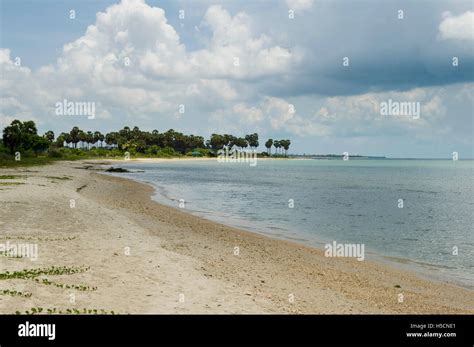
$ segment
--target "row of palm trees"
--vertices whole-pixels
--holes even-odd
[[[65,144],[69,147],[86,149],[88,150],[93,146],[98,147],[117,148],[120,150],[126,150],[133,149],[144,154],[146,150],[153,146],[157,148],[164,148],[168,147],[178,152],[185,153],[190,150],[198,148],[203,148],[211,150],[214,152],[225,147],[244,149],[248,148],[255,149],[259,146],[259,138],[257,133],[249,134],[242,137],[238,137],[227,134],[212,134],[209,140],[205,141],[202,136],[188,135],[175,131],[171,129],[161,134],[157,129],[150,132],[141,130],[136,126],[132,128],[125,126],[122,130],[110,132],[104,135],[99,131],[84,131],[76,126],[71,129],[69,133],[63,132],[57,138],[55,143],[59,148]],[[275,154],[283,154],[283,149],[286,155],[291,143],[290,140],[277,140],[269,139],[265,144],[267,150],[267,154],[271,155],[271,147],[275,147]],[[44,135],[51,143],[54,138],[54,133],[51,130]]]
[[[212,149],[217,150],[221,149],[225,147],[229,147],[231,148],[236,147],[242,150],[248,147],[252,149],[256,149],[259,145],[259,137],[257,133],[249,134],[244,137],[236,137],[232,135],[228,134],[222,134],[224,135],[214,133],[206,143],[207,147]]]
[[[202,136],[190,135],[186,135],[171,129],[165,132],[161,133],[157,130],[150,131],[143,131],[136,127],[131,128],[127,126],[118,131],[113,131],[104,135],[99,131],[83,131],[76,126],[72,128],[70,132],[66,133],[61,133],[56,140],[56,146],[62,147],[65,142],[68,147],[76,148],[89,149],[93,146],[99,147],[116,148],[123,150],[135,149],[138,152],[144,152],[152,146],[163,148],[169,147],[178,152],[185,153],[190,150],[198,148],[203,148],[208,149],[214,152],[225,147],[244,149],[248,148],[257,149],[259,145],[258,137],[257,133],[249,134],[242,137],[238,137],[227,134],[212,134],[209,140],[205,141]],[[270,139],[270,146],[275,146],[275,154],[278,154],[280,148],[285,148],[285,154],[290,145],[290,140],[274,140]],[[54,140],[54,133],[48,132],[48,140],[51,136]]]
[[[244,150],[249,147],[255,150],[259,147],[259,137],[257,133],[249,134],[242,137],[238,137],[228,134],[212,134],[209,140],[205,141],[202,136],[186,135],[171,129],[161,134],[157,129],[150,132],[141,130],[137,127],[125,127],[119,131],[103,134],[99,131],[84,131],[75,125],[70,132],[63,132],[55,139],[54,131],[48,131],[42,136],[38,135],[35,123],[31,121],[22,122],[14,119],[10,126],[4,127],[2,140],[3,144],[10,149],[11,153],[19,149],[33,149],[37,151],[46,150],[49,146],[60,147],[65,146],[90,150],[93,146],[98,147],[117,148],[123,151],[134,150],[138,152],[155,154],[162,150],[169,153],[178,152],[184,154],[198,149],[201,153],[216,154],[218,150],[225,147],[240,150]],[[270,139],[265,142],[267,154],[271,156],[271,148],[275,146],[275,155],[283,154],[283,148],[286,154],[290,145],[290,140],[276,140]]]
[[[64,142],[68,144],[68,147],[71,143],[75,149],[79,143],[82,149],[90,149],[91,145],[95,144],[99,144],[99,147],[102,147],[105,137],[101,132],[97,131],[94,132],[90,131],[85,132],[81,130],[77,127],[75,127],[68,133],[61,133],[56,140],[57,144],[63,144]],[[50,131],[45,134],[45,138],[48,133],[53,133]]]
[[[158,129],[151,132],[142,131],[137,127],[131,128],[126,126],[119,131],[103,134],[99,131],[84,131],[74,126],[69,133],[61,133],[56,140],[56,145],[61,146],[64,142],[69,147],[86,149],[90,149],[94,145],[100,147],[117,148],[121,150],[128,150],[133,148],[138,152],[144,152],[149,146],[156,146],[161,148],[170,147],[177,151],[184,153],[187,150],[197,148],[204,148],[204,138],[200,136],[186,135],[171,129],[164,133],[159,133]]]
[[[284,155],[287,155],[287,152],[290,146],[291,142],[289,139],[279,140],[268,139],[265,143],[265,147],[267,148],[267,154],[271,156],[271,150],[272,146],[275,147],[275,154],[283,154],[283,150],[285,151]]]

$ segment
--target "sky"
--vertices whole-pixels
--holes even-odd
[[[418,158],[450,158],[453,152],[458,152],[459,158],[473,158],[474,76],[474,10],[472,1],[334,0],[180,0],[172,1],[130,0],[66,1],[0,0],[0,128],[15,119],[36,121],[40,133],[52,130],[57,134],[78,125],[81,129],[106,132],[136,125],[143,130],[174,130],[207,137],[213,133],[230,133],[238,136],[259,132],[261,147],[267,138],[291,140],[290,153],[343,153]],[[94,103],[96,117],[57,114],[56,104],[65,101]],[[389,103],[393,105],[414,105],[408,112],[399,114],[392,108],[388,115],[380,110]]]

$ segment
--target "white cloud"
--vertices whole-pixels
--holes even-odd
[[[291,66],[297,59],[290,51],[277,45],[272,45],[272,39],[266,35],[254,36],[251,30],[250,17],[241,11],[233,17],[219,5],[213,5],[207,11],[202,25],[207,26],[212,30],[213,35],[210,43],[210,47],[190,54],[191,63],[201,76],[221,78],[253,78],[287,72]]]
[[[233,106],[229,105],[225,108],[219,109],[213,112],[210,117],[214,127],[210,132],[218,132],[240,134],[255,132],[259,132],[261,129],[262,122],[265,118],[265,115],[261,108],[254,106],[250,106],[245,103],[238,103]]]
[[[254,125],[260,123],[264,118],[263,111],[256,107],[249,107],[242,103],[239,103],[232,108],[233,113],[238,118],[240,123],[243,123],[249,125]]]
[[[220,109],[213,114],[213,119],[222,130],[240,133],[254,129],[266,129],[270,126],[272,132],[284,133],[295,136],[339,137],[360,138],[368,136],[405,135],[412,133],[417,136],[443,134],[450,129],[446,126],[447,120],[447,108],[445,104],[453,91],[442,87],[418,88],[402,92],[390,92],[368,93],[360,95],[329,97],[317,100],[314,104],[321,104],[316,108],[300,107],[297,103],[293,104],[284,99],[275,97],[262,97],[256,105],[240,103],[226,109]],[[407,102],[420,103],[420,114],[418,119],[413,115],[381,115],[381,103],[390,99],[395,102]],[[462,91],[466,86],[457,86]]]
[[[236,99],[238,95],[237,91],[232,87],[231,83],[225,80],[219,79],[201,79],[199,85],[195,90],[197,94],[202,94],[202,91],[208,91],[226,101],[228,101]]]
[[[9,49],[0,49],[0,125],[3,126],[15,119],[26,120],[33,120],[38,121],[34,111],[36,106],[42,95],[37,95],[33,92],[37,87],[37,83],[32,77],[32,73],[30,69],[21,65],[21,60],[16,64],[15,58],[11,58],[11,53]]]
[[[443,13],[443,19],[439,26],[439,36],[441,39],[466,40],[474,40],[474,11],[468,11],[458,16],[454,16],[449,12]]]
[[[4,124],[15,118],[36,120],[39,125],[65,130],[76,123],[77,119],[61,120],[54,116],[54,104],[64,99],[95,102],[97,118],[89,127],[95,127],[99,124],[108,129],[129,124],[162,129],[174,124],[176,130],[200,132],[207,128],[211,132],[227,131],[238,135],[257,131],[277,136],[299,136],[313,138],[347,137],[355,141],[365,136],[417,136],[430,133],[431,138],[450,129],[446,110],[458,107],[462,111],[472,102],[472,83],[456,89],[445,87],[418,88],[403,92],[382,92],[348,96],[322,97],[305,83],[305,76],[325,84],[325,71],[315,72],[313,63],[322,62],[334,51],[331,46],[315,48],[316,36],[310,36],[314,27],[309,19],[270,27],[261,16],[259,24],[254,18],[230,5],[228,10],[219,5],[212,5],[205,11],[197,32],[190,30],[200,45],[186,47],[177,31],[169,23],[162,9],[148,5],[142,0],[125,0],[97,14],[97,18],[78,39],[65,45],[57,62],[34,70],[14,64],[9,50],[0,48],[0,122]],[[472,39],[469,33],[473,12],[469,11],[458,17],[446,12],[439,29],[441,39]],[[421,117],[418,121],[405,117],[380,116],[380,102],[390,99],[402,101],[420,101],[422,109]],[[472,113],[462,112],[450,112],[450,117],[460,117],[458,129],[465,132]],[[287,5],[296,11],[309,10],[314,7],[314,1],[288,1]],[[301,64],[301,52],[319,52]],[[184,115],[177,112],[180,103],[187,107]],[[290,112],[290,103],[295,103],[296,112]],[[293,32],[298,23],[302,23],[299,31]],[[328,93],[332,93],[331,84],[327,83]],[[239,58],[239,66],[234,66],[235,58]]]
[[[302,11],[311,9],[313,6],[315,1],[313,0],[286,0],[286,3],[289,9],[297,11]]]
[[[120,3],[113,5],[97,15],[96,23],[88,27],[85,34],[76,40],[64,46],[62,55],[58,61],[57,70],[64,74],[80,77],[86,77],[99,86],[129,84],[140,84],[148,79],[165,78],[171,78],[189,73],[190,66],[187,60],[185,47],[180,42],[179,36],[172,26],[168,24],[164,12],[161,8],[148,6],[143,0],[124,0]]]
[[[131,120],[152,118],[157,116],[173,118],[178,104],[192,104],[207,108],[222,105],[230,101],[238,102],[241,92],[235,88],[233,81],[260,78],[287,72],[295,58],[287,49],[272,44],[272,40],[268,35],[252,33],[249,16],[242,11],[233,16],[221,6],[210,6],[206,12],[202,24],[210,28],[212,36],[207,47],[189,53],[176,31],[168,22],[163,9],[150,6],[142,0],[124,0],[97,14],[96,22],[88,27],[84,35],[64,46],[62,53],[55,64],[42,67],[33,72],[26,68],[14,66],[7,50],[0,50],[0,65],[2,70],[1,97],[22,101],[29,110],[21,110],[12,106],[8,107],[8,114],[26,115],[41,114],[46,121],[53,113],[53,105],[60,100],[94,101],[98,107],[97,113],[107,119],[118,110]],[[234,67],[234,58],[238,58],[240,65]]]
[[[241,133],[252,131],[259,131],[262,129],[268,130],[268,125],[273,130],[300,136],[324,135],[328,133],[327,127],[312,120],[299,115],[298,111],[293,109],[294,105],[281,98],[271,97],[263,97],[257,105],[249,105],[245,103],[240,103],[233,106],[230,111],[225,109],[221,109],[215,112],[212,117],[222,131]]]
[[[330,130],[329,135],[344,137],[378,136],[392,134],[405,135],[412,131],[418,134],[429,133],[433,134],[443,129],[440,125],[446,119],[447,113],[444,104],[446,96],[446,88],[438,87],[431,88],[417,88],[402,92],[390,92],[368,93],[360,95],[331,97],[325,99],[320,107],[310,119],[315,123],[326,127]],[[420,107],[419,118],[414,115],[381,115],[381,103],[390,101],[399,102],[419,103]]]

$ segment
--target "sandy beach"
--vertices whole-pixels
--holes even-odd
[[[474,314],[474,291],[453,285],[426,280],[413,273],[369,260],[361,261],[351,258],[326,258],[321,250],[286,241],[278,240],[215,223],[192,215],[185,211],[161,205],[152,201],[153,187],[126,179],[107,176],[97,171],[99,162],[80,161],[25,168],[0,169],[0,175],[14,175],[12,179],[0,179],[0,243],[18,244],[23,243],[38,244],[38,260],[1,255],[1,273],[57,266],[78,269],[77,273],[63,274],[46,273],[30,278],[0,278],[0,314],[30,311],[42,307],[42,313],[55,309],[64,313],[72,310],[123,313],[279,313],[349,314],[370,313],[445,313]],[[32,294],[23,296],[6,294],[5,290]]]

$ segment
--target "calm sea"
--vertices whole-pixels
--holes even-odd
[[[366,257],[382,259],[418,270],[421,274],[474,288],[474,243],[473,222],[474,198],[473,177],[474,161],[408,160],[261,160],[253,167],[246,163],[221,163],[207,161],[172,161],[161,163],[128,163],[122,166],[144,172],[119,175],[151,183],[156,187],[155,200],[178,208],[181,199],[185,210],[212,220],[264,234],[320,247],[329,242],[364,244]]]

